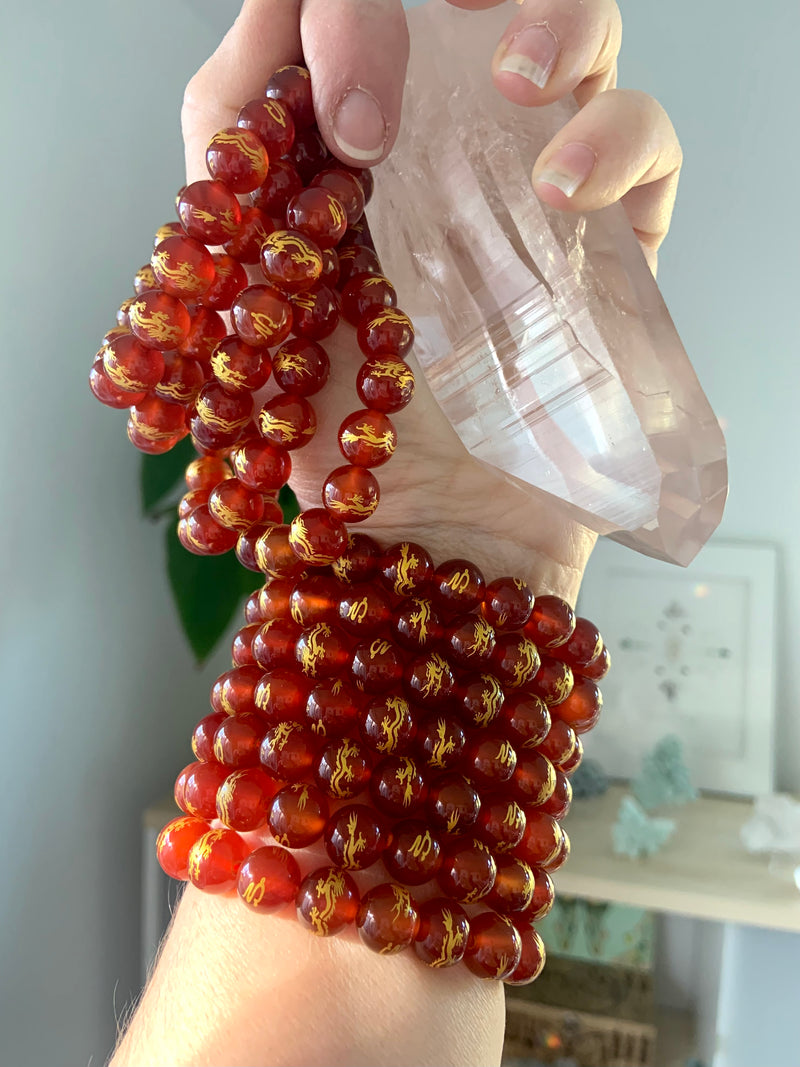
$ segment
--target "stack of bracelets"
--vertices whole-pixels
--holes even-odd
[[[602,703],[598,685],[610,661],[597,628],[555,595],[535,596],[526,582],[506,576],[489,581],[466,559],[435,563],[421,545],[409,542],[380,547],[373,538],[346,528],[374,514],[380,495],[373,469],[390,460],[397,441],[391,416],[412,401],[415,376],[406,361],[415,334],[380,267],[362,214],[372,189],[372,175],[333,160],[316,129],[308,71],[291,65],[274,74],[263,98],[244,104],[235,127],[216,133],[206,151],[211,180],[190,183],[177,197],[178,222],[159,229],[150,265],[142,267],[89,375],[92,392],[106,406],[129,409],[128,436],[144,453],[163,454],[190,432],[199,456],[188,465],[177,530],[183,546],[198,555],[235,551],[240,563],[267,578],[245,603],[245,623],[233,639],[232,667],[213,683],[210,713],[198,723],[191,738],[195,761],[178,775],[174,796],[183,813],[159,834],[157,855],[166,873],[213,894],[237,893],[246,907],[267,914],[294,904],[299,920],[320,936],[331,935],[354,923],[364,944],[384,954],[409,949],[431,968],[463,963],[478,976],[524,985],[541,973],[545,950],[534,925],[553,905],[552,873],[566,861],[570,843],[560,823],[571,805],[570,775],[582,761],[581,735],[595,724]],[[286,525],[276,495],[290,476],[292,451],[309,442],[317,425],[310,397],[324,388],[330,368],[323,341],[341,319],[351,324],[364,359],[355,385],[362,406],[342,422],[337,439],[344,459],[322,486],[322,507],[307,509]],[[295,851],[314,845],[323,859],[303,878]],[[280,389],[254,416],[254,398],[270,377]],[[245,267],[258,264],[266,282],[249,285]],[[371,887],[360,892],[358,872],[374,865]],[[219,313],[229,311],[232,333]]]

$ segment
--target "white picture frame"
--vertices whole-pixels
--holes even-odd
[[[746,796],[771,792],[774,786],[775,710],[775,652],[777,557],[775,546],[764,543],[711,541],[687,569],[642,556],[602,538],[589,563],[578,603],[578,612],[598,623],[612,657],[611,671],[600,684],[605,704],[598,724],[585,740],[587,756],[597,759],[610,778],[631,779],[638,775],[643,757],[663,737],[672,733],[681,739],[693,784],[703,790]]]

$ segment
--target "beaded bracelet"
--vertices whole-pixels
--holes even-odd
[[[210,179],[186,186],[176,198],[179,221],[159,228],[151,263],[141,268],[90,372],[91,392],[108,407],[129,408],[128,437],[141,451],[160,455],[190,433],[199,457],[188,465],[177,534],[188,551],[208,555],[234,550],[242,565],[267,577],[245,605],[245,623],[233,639],[232,665],[211,688],[211,712],[196,725],[191,742],[196,760],[178,774],[174,796],[182,812],[158,836],[158,858],[166,873],[211,893],[237,893],[247,907],[267,914],[294,904],[299,920],[323,937],[354,924],[363,943],[384,955],[410,948],[432,968],[463,962],[477,975],[522,985],[539,975],[546,954],[534,924],[553,907],[552,875],[569,857],[569,839],[560,824],[571,804],[570,776],[582,759],[581,735],[595,724],[603,701],[597,683],[609,669],[609,655],[596,628],[557,596],[535,596],[526,582],[506,576],[487,582],[477,566],[459,557],[436,564],[419,543],[384,545],[346,528],[373,515],[381,497],[373,469],[390,460],[398,439],[390,417],[412,401],[415,375],[406,361],[415,333],[379,265],[363,215],[373,176],[334,161],[316,130],[308,71],[291,65],[274,74],[263,98],[245,104],[234,127],[216,133],[206,150]],[[291,475],[291,453],[314,437],[317,419],[309,398],[324,388],[331,367],[322,342],[342,319],[351,324],[364,360],[356,379],[360,408],[341,422],[337,443],[347,463],[334,469],[322,485],[322,507],[305,509],[287,526],[275,496]],[[298,851],[322,842],[329,863],[302,875]],[[360,893],[357,873],[380,864],[389,878]],[[254,413],[254,397],[271,378],[279,389]],[[248,285],[248,270],[257,264],[267,282]],[[231,334],[219,312],[230,311]]]

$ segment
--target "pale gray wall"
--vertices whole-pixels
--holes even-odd
[[[2,204],[4,246],[0,308],[4,337],[0,485],[0,621],[6,834],[0,897],[0,1062],[5,1067],[100,1064],[113,1036],[113,1011],[135,990],[138,976],[139,812],[166,788],[188,754],[187,733],[206,705],[208,685],[225,657],[198,675],[187,656],[165,585],[160,532],[139,520],[136,493],[137,457],[124,438],[123,416],[103,410],[89,396],[84,382],[92,355],[137,266],[147,259],[149,234],[171,215],[172,197],[181,180],[178,112],[183,83],[212,46],[234,5],[226,1],[87,0],[79,5],[42,0],[0,9],[0,99],[3,103]],[[723,531],[727,537],[770,539],[781,546],[783,571],[779,673],[781,785],[800,788],[800,685],[793,652],[800,626],[800,509],[794,475],[798,364],[796,179],[798,163],[795,71],[800,9],[786,0],[766,0],[755,10],[732,0],[638,0],[624,5],[626,35],[620,82],[651,91],[668,106],[685,146],[686,166],[672,237],[663,252],[659,281],[713,405],[728,423],[732,492]],[[773,1027],[777,1067],[788,1035]],[[730,1067],[757,1067],[749,1058]]]

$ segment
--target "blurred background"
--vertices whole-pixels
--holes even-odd
[[[0,635],[6,812],[5,876],[0,881],[0,1060],[4,1067],[103,1064],[114,1039],[115,1017],[140,989],[141,811],[170,788],[176,771],[189,759],[188,733],[205,708],[210,681],[229,664],[227,646],[199,671],[187,649],[165,581],[162,532],[139,517],[138,455],[125,438],[123,418],[94,402],[85,383],[91,360],[139,266],[149,259],[153,230],[170,218],[183,167],[179,120],[183,87],[235,16],[235,0],[86,0],[78,6],[54,0],[3,3],[0,12],[0,88],[6,132],[0,177],[5,238],[0,305],[5,350],[0,404],[2,525],[0,531]],[[653,93],[670,113],[684,147],[685,164],[671,236],[662,251],[658,281],[703,385],[727,432],[731,490],[721,536],[772,542],[779,550],[777,666],[777,789],[800,791],[800,675],[795,666],[800,617],[800,498],[794,485],[798,382],[796,56],[800,9],[781,0],[764,0],[756,12],[740,0],[622,1],[625,35],[619,83]],[[735,1067],[800,1064],[795,1021],[778,1007],[800,997],[798,937],[741,927],[728,955],[723,1036],[715,1063]],[[664,931],[667,965],[677,975],[689,972],[694,920],[673,920]]]

